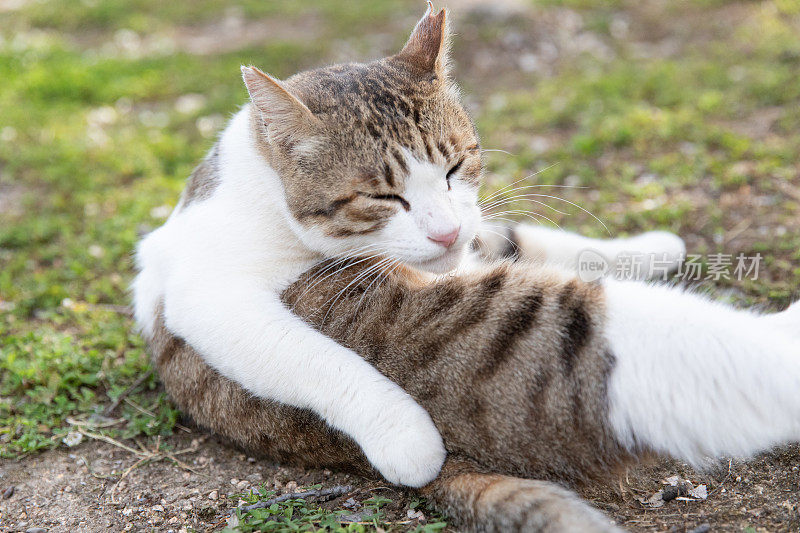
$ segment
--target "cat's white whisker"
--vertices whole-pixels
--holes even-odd
[[[513,157],[515,155],[505,150],[499,149],[481,149],[481,153],[488,152],[496,152],[503,153],[509,155]]]
[[[604,222],[598,217],[588,210],[577,204],[568,200],[555,196],[551,195],[539,194],[530,194],[530,196],[535,196],[554,199],[564,202],[575,207],[589,215],[602,225],[602,226],[610,236],[612,234],[611,232]]]
[[[389,272],[385,272],[385,269],[380,269],[374,280],[369,285],[365,290],[356,307],[356,314],[360,312],[362,304],[375,282],[380,280],[378,284],[375,288],[376,293],[380,287],[391,275],[399,266],[402,263],[394,259],[394,265],[391,261],[387,264],[392,268]]]
[[[558,223],[546,216],[536,212],[525,211],[521,210],[510,210],[489,214],[483,217],[483,220],[489,220],[501,217],[503,215],[521,215],[533,219],[537,224],[541,223],[539,219],[544,219],[560,229],[561,229]],[[512,220],[515,225],[519,221]]]
[[[494,217],[493,220],[500,220],[508,222],[508,223],[513,225],[518,223],[519,222],[515,220],[510,218],[497,216],[499,217]],[[548,219],[548,221],[560,229],[561,229],[559,225],[553,221]],[[534,218],[533,219],[538,226],[542,223],[540,221]]]
[[[361,257],[362,256],[346,256],[334,262],[313,278],[309,282],[316,280],[313,284],[309,285],[297,299],[298,303],[302,298],[303,296],[315,288],[320,283],[338,274],[346,269],[368,260],[379,257],[384,254],[380,252]],[[357,258],[356,257],[360,258],[354,263],[348,263],[349,260]],[[323,277],[322,277],[326,272],[330,272]]]
[[[574,189],[587,189],[590,187],[582,186],[554,185],[544,184],[532,184],[530,185],[524,185],[512,188],[502,192],[501,194],[493,194],[479,199],[478,205],[484,205],[495,200],[506,197],[505,195],[510,195],[519,192],[524,192],[532,189],[551,188]]]
[[[496,200],[487,205],[480,206],[482,211],[491,209],[495,207],[511,203],[515,200],[524,199],[548,208],[562,215],[569,215],[569,213],[564,212],[544,202],[530,198],[531,194],[522,194]]]
[[[506,235],[496,231],[488,228],[489,227],[484,227],[482,231],[489,233],[491,233],[500,237],[509,243],[512,247],[516,247],[518,245],[515,243]]]
[[[304,295],[317,286],[317,284],[337,274],[346,268],[354,264],[346,264],[350,259],[360,258],[357,263],[382,255],[381,247],[381,243],[363,246],[341,256],[332,258],[331,263],[325,267],[308,280],[306,289],[298,298],[298,303]],[[364,257],[360,254],[364,252],[377,249],[378,252]],[[322,278],[327,273],[333,270],[330,274]]]
[[[333,308],[335,307],[336,303],[343,294],[362,280],[365,279],[375,272],[379,271],[384,265],[394,260],[393,258],[385,258],[370,266],[362,272],[360,273],[352,280],[332,298],[333,301],[330,305],[322,321],[322,325],[324,325],[327,318]],[[319,307],[323,307],[331,301],[331,297],[329,299]]]
[[[557,165],[559,163],[554,163],[538,171],[523,177],[509,184],[494,192],[493,194],[486,198],[480,199],[483,201],[490,199],[499,194],[502,194],[502,192],[510,187],[539,174],[544,172]]]

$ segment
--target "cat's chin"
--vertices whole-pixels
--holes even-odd
[[[442,255],[433,259],[416,262],[409,262],[410,265],[420,270],[433,274],[445,274],[454,270],[461,264],[462,254],[459,250],[450,250]]]

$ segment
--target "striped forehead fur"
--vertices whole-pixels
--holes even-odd
[[[301,124],[274,124],[257,105],[253,106],[253,130],[259,150],[280,175],[283,182],[290,211],[302,224],[319,226],[329,235],[366,234],[381,228],[388,218],[404,205],[375,207],[368,198],[402,194],[409,171],[408,157],[446,167],[459,166],[459,178],[475,186],[479,183],[482,168],[478,138],[474,125],[461,104],[457,86],[446,74],[446,53],[442,51],[439,63],[430,69],[423,69],[410,58],[406,49],[400,54],[371,62],[334,65],[299,73],[280,83],[280,88],[288,93],[313,115],[313,125],[303,113],[282,113],[277,120],[305,122]],[[286,129],[286,135],[273,135],[274,128]]]

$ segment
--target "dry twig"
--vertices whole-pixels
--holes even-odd
[[[289,493],[267,500],[261,501],[251,505],[239,507],[236,509],[244,512],[256,509],[269,507],[274,504],[294,499],[314,499],[324,501],[341,496],[353,490],[353,487],[349,485],[339,485],[326,489],[321,489],[302,492],[295,492]]]
[[[137,456],[139,459],[132,465],[125,469],[110,491],[111,499],[111,503],[116,505],[120,502],[115,498],[115,494],[121,481],[127,477],[133,470],[147,463],[160,461],[166,459],[173,461],[176,465],[199,475],[204,475],[180,460],[175,456],[188,453],[196,452],[198,447],[194,446],[172,452],[160,449],[161,441],[160,435],[157,439],[155,448],[151,450],[147,448],[137,441],[135,441],[141,450],[137,450],[122,443],[108,436],[87,431],[83,429],[78,429],[84,436],[109,443]]]
[[[104,412],[104,416],[110,416],[123,400],[136,389],[152,376],[153,372],[152,367],[149,370],[137,378],[135,382],[121,393]]]

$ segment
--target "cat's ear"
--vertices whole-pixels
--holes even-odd
[[[288,137],[310,130],[318,120],[303,102],[302,102],[287,89],[284,84],[255,67],[249,67],[241,66],[242,75],[252,103],[257,108],[264,120],[270,133],[270,137]]]
[[[443,77],[447,74],[449,58],[449,35],[447,27],[446,11],[442,9],[434,14],[433,4],[429,0],[427,11],[417,24],[406,44],[397,57],[408,62],[421,71],[435,73]]]

